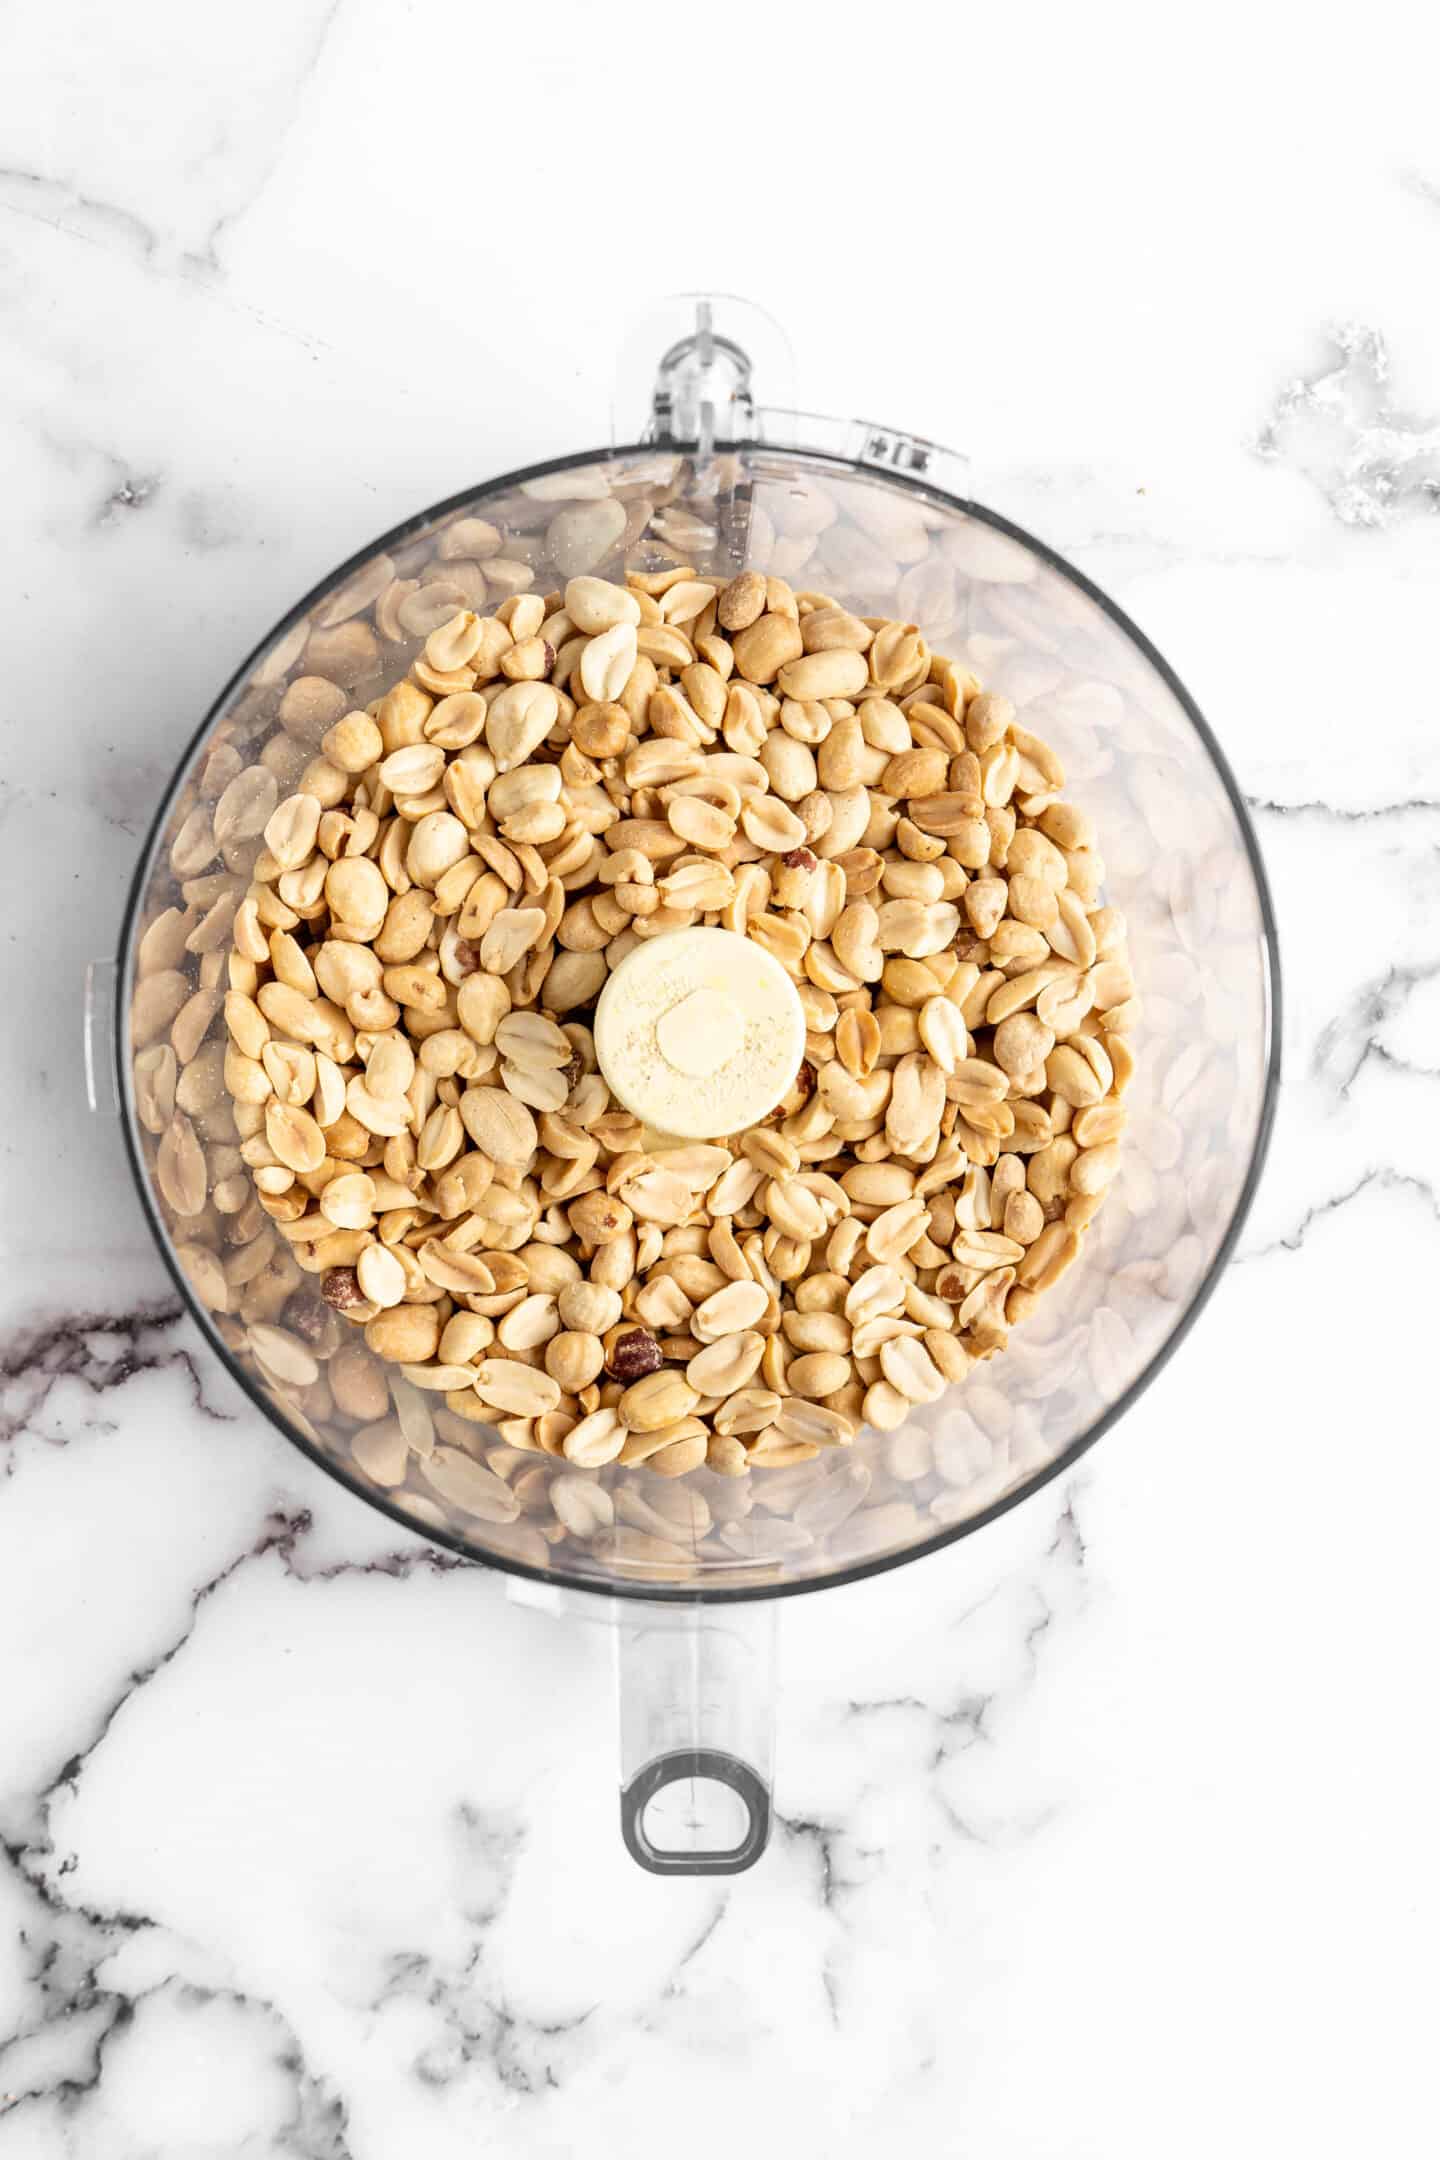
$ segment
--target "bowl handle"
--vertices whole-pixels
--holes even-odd
[[[615,1631],[621,1760],[621,1823],[626,1846],[637,1863],[652,1873],[671,1875],[731,1874],[746,1870],[760,1858],[770,1835],[774,1743],[777,1621],[773,1601],[727,1606],[616,1601]]]
[[[114,1117],[120,1112],[120,1099],[114,1052],[117,964],[112,958],[90,960],[86,972],[83,1018],[86,1088],[89,1107],[93,1114]]]

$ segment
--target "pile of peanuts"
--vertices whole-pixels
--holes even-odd
[[[804,1462],[869,1426],[890,1432],[989,1357],[1069,1265],[1117,1167],[1137,1008],[1122,917],[1100,900],[1105,868],[1053,750],[909,623],[855,617],[830,598],[747,569],[725,583],[680,567],[615,583],[581,574],[551,596],[517,592],[489,616],[464,607],[431,631],[404,678],[364,708],[334,714],[311,762],[269,815],[227,952],[225,1084],[257,1200],[330,1310],[362,1331],[368,1352],[433,1402],[422,1472],[446,1500],[482,1508],[481,1431],[590,1469],[618,1460],[674,1477],[703,1466],[727,1476]],[[650,1133],[609,1095],[588,1024],[606,976],[640,940],[695,925],[720,926],[760,942],[795,980],[808,1033],[791,1091],[764,1126],[704,1145]],[[335,1404],[359,1420],[355,1459],[382,1486],[403,1481],[414,1426],[338,1383],[348,1355],[327,1342]],[[305,1386],[324,1328],[293,1322],[252,1325],[249,1347],[278,1387]],[[285,696],[324,715],[335,685],[302,675]],[[161,1146],[160,1181],[172,1201],[187,1172]]]

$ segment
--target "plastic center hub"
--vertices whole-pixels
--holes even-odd
[[[702,987],[679,1000],[657,1021],[657,1039],[663,1058],[675,1071],[695,1077],[708,1076],[730,1062],[744,1045],[745,1015],[735,999],[722,991]]]
[[[596,1007],[594,1039],[600,1069],[615,1098],[653,1129],[679,1137],[711,1139],[742,1132],[768,1115],[791,1087],[804,1052],[805,1028],[798,992],[778,960],[744,935],[718,928],[698,928],[656,937],[635,947],[608,979]]]

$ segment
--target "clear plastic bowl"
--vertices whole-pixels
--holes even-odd
[[[966,1536],[1070,1466],[1132,1402],[1197,1316],[1233,1244],[1260,1171],[1278,1080],[1276,932],[1256,840],[1226,761],[1196,706],[1147,640],[1108,599],[1040,542],[951,491],[947,454],[886,430],[772,414],[755,417],[756,442],[704,452],[646,444],[566,458],[469,489],[411,520],[352,558],[285,618],[227,684],[181,760],[143,851],[121,933],[116,1049],[125,1141],[155,1238],[200,1326],[243,1390],[301,1450],[372,1506],[464,1556],[554,1585],[685,1608],[774,1598],[882,1570]],[[831,595],[855,612],[914,621],[935,649],[961,657],[1064,757],[1068,789],[1095,819],[1107,870],[1106,899],[1124,910],[1143,1008],[1121,1170],[1074,1266],[996,1357],[895,1435],[868,1433],[813,1463],[731,1481],[704,1471],[674,1483],[619,1464],[592,1474],[615,1502],[614,1525],[587,1538],[560,1534],[538,1491],[524,1509],[462,1510],[427,1485],[420,1453],[400,1486],[380,1486],[354,1456],[359,1419],[338,1412],[323,1375],[327,1356],[359,1334],[336,1319],[314,1346],[320,1377],[302,1386],[275,1369],[273,1339],[250,1330],[283,1318],[282,1241],[236,1179],[235,1130],[219,1073],[223,1019],[192,1002],[181,1109],[163,1123],[136,1087],[132,1022],[150,1045],[169,1039],[147,1019],[141,939],[168,908],[190,909],[185,973],[199,986],[203,952],[223,949],[259,834],[214,847],[215,803],[278,731],[286,686],[306,675],[341,685],[350,706],[366,703],[405,671],[432,623],[462,605],[496,606],[509,590],[556,590],[571,575],[666,567],[679,560],[725,577],[749,563]],[[425,1398],[382,1366],[377,1378],[424,1447]],[[500,530],[501,548],[474,559],[461,521],[478,517]],[[542,1473],[570,1472],[565,1462],[537,1455]],[[313,748],[303,716],[288,725]]]

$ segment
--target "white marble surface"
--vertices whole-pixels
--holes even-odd
[[[9,544],[3,616],[4,1285],[0,1349],[0,2155],[5,2160],[400,2160],[631,2154],[961,2152],[995,2160],[1430,2151],[1435,1923],[1434,1524],[1440,1489],[1432,1386],[1440,1147],[1440,781],[1433,600],[1440,568],[1440,183],[1423,21],[1382,0],[1340,36],[1292,9],[1214,9],[1168,52],[1152,10],[961,16],[939,44],[928,12],[774,11],[729,28],[701,14],[264,0],[241,11],[59,0],[10,18],[0,98],[0,430]],[[950,1553],[786,1608],[778,1834],[762,1866],[728,1885],[649,1881],[619,1847],[606,1633],[508,1604],[501,1581],[407,1543],[287,1450],[201,1352],[148,1243],[112,1126],[87,1115],[78,1049],[83,964],[106,950],[153,797],[220,679],[293,595],[365,536],[465,480],[601,438],[626,319],[655,295],[698,281],[745,292],[785,322],[804,405],[884,416],[971,452],[978,492],[1061,547],[1135,614],[1210,713],[1256,809],[1282,919],[1287,1075],[1271,1166],[1237,1265],[1144,1405],[1073,1476]]]

